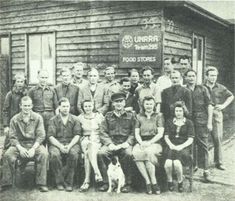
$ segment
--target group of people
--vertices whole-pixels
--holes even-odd
[[[53,174],[57,190],[73,191],[74,176],[79,162],[84,163],[85,177],[79,191],[84,192],[90,188],[92,174],[100,191],[108,191],[108,183],[107,168],[112,156],[118,156],[126,178],[122,193],[131,191],[134,163],[143,177],[146,185],[146,193],[151,194],[160,194],[160,188],[155,174],[157,165],[163,165],[166,173],[169,191],[173,191],[173,169],[176,173],[178,184],[178,191],[183,192],[183,166],[193,163],[195,168],[199,167],[204,169],[203,177],[206,182],[210,182],[208,158],[208,137],[211,132],[215,148],[215,167],[221,170],[225,170],[222,159],[221,143],[223,134],[223,111],[233,100],[233,94],[224,86],[217,82],[218,70],[214,67],[208,67],[206,71],[206,80],[204,85],[196,85],[197,73],[190,67],[189,58],[181,57],[180,63],[188,62],[188,66],[184,67],[181,72],[174,69],[170,58],[164,59],[163,75],[159,77],[156,83],[153,81],[154,73],[153,69],[149,66],[142,68],[142,83],[140,83],[140,76],[137,70],[133,69],[128,73],[128,77],[123,77],[118,82],[115,78],[115,68],[111,66],[106,67],[104,71],[105,81],[100,82],[99,71],[95,68],[88,69],[87,79],[83,79],[85,64],[80,62],[73,65],[72,69],[62,69],[60,75],[61,83],[54,87],[47,85],[48,73],[44,68],[38,72],[38,84],[28,90],[24,75],[20,74],[15,75],[15,83],[13,88],[6,96],[3,113],[5,139],[2,170],[1,187],[6,188],[12,184],[12,179],[18,159],[26,163],[30,160],[35,159],[36,167],[36,183],[42,192],[48,191],[47,184],[47,172],[49,168]],[[192,151],[193,143],[196,150],[192,157]]]

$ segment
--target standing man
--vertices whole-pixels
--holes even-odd
[[[95,105],[94,109],[103,114],[104,116],[107,112],[109,107],[109,101],[110,99],[107,90],[104,86],[104,85],[98,83],[99,77],[99,73],[97,69],[96,68],[92,68],[88,71],[88,75],[87,75],[89,82],[86,86],[83,87],[83,89],[80,89],[79,94],[78,104],[77,106],[79,113],[83,113],[82,106],[83,101],[86,100],[91,100],[93,101]]]
[[[185,76],[187,83],[187,88],[191,91],[192,95],[192,119],[194,124],[196,136],[195,141],[196,142],[194,147],[196,147],[195,151],[196,151],[194,158],[195,160],[195,165],[197,165],[204,170],[203,174],[205,183],[206,182],[210,182],[211,181],[209,175],[209,146],[208,142],[209,134],[212,130],[212,121],[213,107],[210,100],[210,97],[208,89],[205,86],[196,84],[196,76],[197,76],[195,71],[191,69],[192,70],[188,70],[185,74]]]
[[[34,87],[29,90],[29,96],[31,97],[33,104],[33,111],[39,114],[43,117],[45,129],[46,133],[48,129],[48,125],[50,118],[52,118],[54,116],[56,108],[57,108],[58,104],[57,97],[55,92],[53,88],[48,85],[48,71],[45,69],[43,69],[38,71],[38,79],[39,83]]]
[[[180,71],[182,74],[183,76],[186,71],[187,73],[187,70],[191,69],[190,58],[186,55],[184,55],[180,57],[179,60],[180,67]]]
[[[3,157],[3,172],[2,179],[1,183],[2,187],[12,185],[12,177],[15,172],[15,163],[17,159],[21,159],[26,161],[34,158],[37,163],[36,178],[36,183],[38,187],[41,192],[47,192],[48,190],[46,185],[47,177],[47,167],[48,153],[46,149],[42,144],[45,138],[45,133],[42,116],[32,111],[32,107],[33,107],[31,98],[28,96],[24,96],[21,100],[20,107],[22,111],[14,116],[11,120],[9,133],[11,146],[8,148]]]
[[[161,92],[165,89],[171,86],[172,84],[170,76],[173,69],[173,66],[170,58],[165,58],[164,60],[163,75],[159,77],[156,84],[158,89]]]
[[[3,107],[3,122],[5,138],[4,146],[4,150],[5,150],[10,146],[9,137],[9,131],[10,121],[13,116],[20,112],[20,102],[22,97],[27,95],[28,92],[27,87],[25,81],[26,81],[25,78],[24,74],[20,73],[19,73],[15,75],[15,83],[11,91],[8,92],[5,99]]]
[[[77,116],[79,114],[78,111],[77,107],[79,92],[79,87],[73,84],[71,84],[71,73],[70,69],[66,68],[63,68],[60,73],[61,75],[62,83],[58,84],[55,88],[56,96],[57,94],[57,99],[59,100],[63,97],[69,98],[68,99],[70,103],[70,113]]]
[[[182,86],[181,87],[181,82],[182,78],[180,73],[181,72],[173,70],[175,71],[172,71],[171,76],[172,86],[166,89],[164,89],[161,95],[162,95],[162,99],[161,110],[163,114],[166,121],[171,118],[173,117],[173,111],[172,111],[174,103],[177,101],[182,101],[185,105],[188,111],[188,114],[185,115],[190,118],[191,118],[192,110],[192,96],[190,91],[186,88]]]
[[[55,177],[56,186],[59,191],[64,190],[64,184],[66,191],[71,192],[73,189],[73,181],[75,169],[77,167],[77,163],[80,153],[80,148],[78,142],[80,138],[81,128],[79,123],[77,117],[69,113],[70,109],[70,104],[68,98],[61,98],[59,102],[59,109],[60,113],[53,117],[50,122],[48,133],[49,144],[50,164],[51,169]],[[65,159],[67,164],[63,168],[62,161],[63,159]]]
[[[125,102],[126,100],[125,109],[126,111],[130,111],[134,112],[139,113],[139,108],[138,101],[134,93],[133,95],[130,91],[131,86],[131,82],[129,78],[127,77],[125,77],[120,80],[120,92],[125,94],[126,95]]]
[[[85,63],[79,62],[77,63],[75,63],[72,68],[73,73],[73,77],[72,84],[76,85],[77,86],[81,89],[88,84],[88,81],[87,80],[83,78],[84,72],[84,68],[86,67]]]
[[[120,88],[120,86],[118,82],[115,78],[116,73],[115,70],[114,66],[109,66],[105,68],[104,73],[105,79],[104,84],[106,88],[106,90],[107,88],[110,94],[110,96],[114,93],[118,92]]]
[[[124,106],[125,108],[125,94],[119,93],[114,93],[111,97],[112,102],[114,107],[114,111],[111,111],[106,114],[105,119],[101,125],[101,131],[100,138],[101,136],[101,141],[103,145],[98,153],[98,158],[101,169],[101,173],[103,178],[104,185],[99,188],[100,191],[107,191],[108,187],[107,164],[109,163],[112,156],[116,155],[118,156],[123,169],[124,173],[126,177],[126,186],[122,187],[122,192],[129,192],[131,189],[130,185],[132,180],[132,148],[134,141],[134,135],[136,118],[133,112],[125,111]]]
[[[133,94],[135,93],[136,88],[140,85],[139,82],[140,78],[139,76],[139,72],[135,69],[131,69],[128,73],[128,77],[130,78],[131,84],[130,93]]]
[[[145,96],[152,96],[155,98],[156,106],[156,111],[157,113],[160,112],[161,95],[160,91],[157,87],[157,86],[153,81],[153,73],[154,73],[152,68],[148,66],[146,67],[144,67],[142,71],[142,74],[144,81],[143,85],[140,85],[140,86],[136,88],[136,92],[135,93],[139,103],[140,112],[142,109],[141,107],[142,103],[142,102]]]
[[[206,71],[207,80],[205,84],[205,85],[208,89],[210,93],[212,103],[214,107],[213,112],[213,123],[212,136],[214,144],[214,159],[216,168],[220,169],[221,170],[225,170],[225,166],[223,165],[222,154],[222,148],[223,128],[223,115],[222,111],[233,101],[234,97],[232,93],[224,86],[221,84],[217,83],[218,72],[217,68],[213,67],[209,67]]]

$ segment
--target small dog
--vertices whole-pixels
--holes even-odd
[[[112,157],[111,162],[108,167],[107,173],[109,182],[109,187],[107,192],[109,193],[112,192],[113,188],[113,185],[116,185],[117,187],[117,191],[115,192],[119,193],[121,192],[121,188],[125,185],[125,176],[122,169],[117,156],[113,156],[115,157]]]

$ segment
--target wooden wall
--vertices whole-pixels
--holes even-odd
[[[155,7],[152,3],[140,2],[85,2],[77,3],[74,1],[46,1],[34,0],[32,1],[2,0],[0,7],[0,17],[1,15],[0,28],[1,32],[7,33],[11,32],[12,40],[11,54],[12,56],[12,67],[13,75],[18,71],[24,71],[26,67],[26,60],[25,56],[26,46],[26,33],[56,32],[56,64],[57,74],[62,67],[69,67],[75,62],[81,61],[86,62],[90,65],[105,64],[119,64],[119,34],[123,29],[131,27],[145,27],[149,19],[154,17],[151,23],[157,24],[161,24],[163,14],[161,9],[158,8],[155,1]],[[126,74],[127,70],[118,69],[118,75]]]
[[[226,85],[226,86],[232,90],[234,90],[234,63],[233,65],[234,56],[232,53],[232,35],[229,31],[229,29],[221,25],[215,23],[190,12],[184,8],[178,8],[168,8],[164,9],[164,24],[165,28],[164,51],[164,56],[174,56],[177,58],[185,54],[191,57],[192,55],[192,43],[193,33],[198,34],[204,36],[205,40],[205,64],[204,68],[209,65],[216,66],[219,70],[220,74],[219,77],[219,81]]]

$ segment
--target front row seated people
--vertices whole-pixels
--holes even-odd
[[[187,108],[185,106],[181,101],[177,101],[174,105],[173,110],[174,117],[166,122],[164,138],[167,145],[165,152],[165,156],[166,160],[164,165],[167,176],[168,184],[168,188],[170,192],[174,190],[172,174],[173,170],[175,170],[177,176],[178,184],[178,191],[183,193],[183,166],[191,165],[189,163],[193,163],[191,155],[192,148],[191,147],[194,137],[194,127],[192,121],[186,118],[185,116],[187,112]]]
[[[20,104],[21,112],[17,114],[11,119],[9,132],[10,146],[4,154],[3,157],[3,164],[1,185],[2,189],[11,186],[13,181],[13,174],[15,174],[15,162],[19,159],[25,162],[34,159],[36,162],[36,182],[41,192],[47,192],[48,190],[46,185],[47,179],[47,169],[48,153],[46,149],[42,144],[45,139],[45,132],[42,117],[38,114],[32,111],[33,104],[32,103],[32,99],[28,96],[24,96],[21,100]]]
[[[50,121],[48,130],[49,148],[49,154],[50,168],[53,172],[57,189],[61,191],[65,189],[65,190],[69,192],[73,190],[73,184],[75,169],[77,167],[77,163],[81,152],[80,147],[78,143],[80,138],[81,130],[80,125],[76,116],[70,114],[70,101],[64,97],[59,100],[59,109],[60,113],[53,117]],[[63,163],[64,159],[66,162],[66,164],[63,168]]]
[[[156,106],[154,97],[148,96],[143,99],[142,105],[143,103],[143,112],[137,115],[137,118],[135,132],[135,136],[137,143],[133,149],[133,156],[138,169],[145,180],[146,186],[146,194],[160,194],[160,189],[157,183],[155,172],[155,165],[159,165],[158,158],[162,152],[162,147],[159,141],[163,136],[164,128],[162,115],[160,113],[156,113]]]

